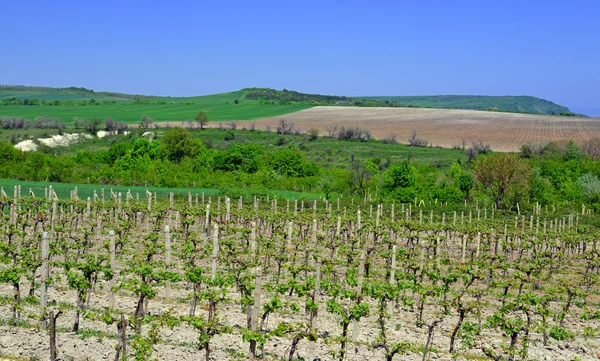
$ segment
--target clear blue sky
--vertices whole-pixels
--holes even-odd
[[[209,94],[254,86],[261,86],[335,95],[424,95],[447,94],[533,95],[572,107],[600,107],[600,1],[470,1],[160,1],[87,1],[6,1],[1,6],[0,59],[0,83],[57,86],[82,86],[96,90],[176,96]]]

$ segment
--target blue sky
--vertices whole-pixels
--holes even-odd
[[[336,95],[416,95],[454,94],[534,95],[571,107],[600,108],[600,2],[596,1],[456,1],[244,1],[106,1],[102,2],[54,1],[4,2],[0,16],[3,29],[0,33],[0,83],[57,86],[82,86],[98,90],[176,96],[209,94],[252,86],[262,86]]]

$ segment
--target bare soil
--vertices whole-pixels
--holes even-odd
[[[281,118],[293,122],[296,128],[307,130],[311,128],[319,129],[322,136],[326,135],[328,128],[333,126],[358,127],[368,128],[376,139],[382,139],[395,134],[399,143],[408,143],[408,139],[414,130],[418,133],[416,137],[427,140],[432,146],[452,147],[465,145],[469,147],[472,142],[479,141],[490,144],[494,151],[517,151],[524,144],[530,143],[537,144],[553,141],[566,141],[571,140],[578,142],[600,137],[600,118],[571,117],[464,110],[430,109],[422,108],[374,108],[334,107],[320,106],[281,116],[262,119],[254,121],[258,130],[269,126],[274,130]],[[243,127],[243,121],[237,125]]]

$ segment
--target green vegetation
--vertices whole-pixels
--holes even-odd
[[[245,92],[241,91],[194,97],[177,98],[173,97],[140,97],[133,100],[118,100],[125,97],[110,98],[104,97],[87,97],[99,93],[88,93],[84,96],[63,91],[55,91],[46,93],[5,90],[0,90],[0,116],[33,119],[37,117],[46,117],[57,118],[70,123],[75,118],[91,119],[96,118],[104,119],[110,117],[117,121],[138,124],[143,116],[151,117],[155,122],[196,122],[195,118],[199,111],[204,111],[211,121],[240,120],[249,120],[286,114],[308,108],[310,106],[296,104],[272,106],[260,105],[258,100],[245,99]]]
[[[247,120],[278,116],[321,105],[371,107],[429,107],[551,114],[574,115],[569,109],[546,100],[525,96],[514,97],[468,96],[380,97],[354,97],[308,94],[286,90],[278,90],[267,88],[248,88],[233,92],[193,97],[166,97],[126,94],[111,92],[96,92],[90,89],[73,87],[65,88],[33,87],[13,85],[0,85],[0,117],[17,117],[32,120],[38,117],[51,117],[70,124],[74,119],[113,118],[116,122],[139,123],[144,115],[156,122],[186,122],[190,124],[205,125],[198,117],[200,112],[212,121]]]
[[[490,111],[500,111],[526,113],[574,115],[567,107],[561,106],[550,101],[530,96],[487,96],[465,95],[441,95],[437,96],[391,96],[365,97],[365,99],[374,101],[396,103],[411,107],[418,107],[448,109],[464,109]]]
[[[185,191],[191,188],[218,189],[220,193],[228,192],[263,195],[275,192],[295,192],[317,196],[353,196],[372,199],[392,199],[402,202],[410,202],[419,199],[432,202],[459,203],[466,199],[484,204],[494,204],[499,208],[527,207],[537,203],[544,206],[563,204],[579,207],[583,203],[600,210],[600,163],[574,144],[552,144],[540,149],[524,148],[521,155],[496,155],[489,152],[480,153],[475,150],[445,149],[389,144],[378,141],[357,142],[336,140],[326,137],[313,138],[302,134],[281,134],[252,130],[213,129],[188,131],[181,128],[161,129],[153,135],[159,138],[151,141],[136,133],[82,141],[68,148],[40,148],[38,152],[22,153],[7,142],[0,142],[0,178],[24,181],[85,184],[179,188]]]

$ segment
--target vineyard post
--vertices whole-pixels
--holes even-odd
[[[316,275],[315,286],[313,294],[313,302],[316,308],[318,307],[319,299],[320,286],[321,268],[321,261],[319,260],[316,266]],[[317,325],[318,309],[319,308],[310,310],[310,333],[316,334],[318,329]],[[310,342],[307,354],[308,354],[307,360],[313,360],[314,357],[316,340],[314,342]]]
[[[261,299],[260,300],[262,289],[261,291],[262,283],[261,285],[262,277],[262,271],[261,267],[256,267],[255,272],[255,288],[253,292],[253,298],[254,302],[252,310],[251,327],[251,331],[254,333],[258,332],[259,326],[259,318]],[[249,349],[252,356],[256,357],[256,340],[251,340]]]
[[[46,186],[44,189],[44,198],[47,199],[48,199],[48,189]]]
[[[301,213],[305,212],[304,211],[304,200],[302,200],[301,203]]]
[[[250,245],[251,257],[252,257],[251,261],[253,261],[253,260],[256,255],[256,222],[252,220],[251,225]]]
[[[286,204],[286,213],[289,213],[290,207],[290,201],[291,200],[287,199]]]
[[[114,230],[109,230],[109,260],[110,264],[109,266],[113,273],[109,280],[109,309],[114,309],[115,303],[115,296],[113,290],[114,286],[114,282],[115,262],[115,234]]]
[[[213,243],[212,262],[211,277],[214,281],[215,277],[216,279],[217,263],[218,250],[219,246],[218,241],[219,229],[218,225],[214,224]]]
[[[193,205],[192,200],[192,195],[190,191],[188,191],[188,204],[191,209]]]
[[[472,222],[472,210],[469,210],[469,224],[473,223]]]
[[[287,246],[288,252],[291,252],[292,246],[293,225],[293,223],[292,221],[288,221],[288,229]]]
[[[445,219],[446,217],[444,212],[442,215],[442,225],[445,225]]]
[[[86,217],[89,218],[91,213],[91,198],[89,197],[87,197],[86,212]]]
[[[379,228],[380,214],[380,205],[377,205],[376,218],[376,228]]]
[[[432,224],[433,224],[434,213],[433,208],[430,212],[430,218],[429,223]]]
[[[419,212],[419,224],[422,224],[423,222],[423,212],[422,208]]]
[[[341,216],[339,216],[338,215],[337,220],[336,237],[339,237],[341,232]]]
[[[362,292],[362,288],[364,275],[366,256],[364,250],[361,254],[357,278],[357,284],[356,288],[357,300],[359,300]],[[358,323],[356,320],[352,320],[352,342],[356,342],[358,335]]]
[[[105,191],[103,187],[101,190],[101,200],[103,204],[105,200]]]
[[[149,197],[148,192],[146,193],[147,199],[147,208],[148,212],[150,212],[152,207],[152,199],[151,192]]]
[[[436,251],[435,249],[436,255],[436,260],[438,271],[441,267],[440,262],[441,257],[440,254],[440,238],[438,235],[436,238]]]
[[[313,204],[313,218],[316,218],[317,206],[317,201],[315,200]]]
[[[167,270],[169,270],[171,263],[171,237],[170,228],[167,224],[167,226],[165,226],[165,265]],[[166,297],[170,297],[171,293],[171,282],[167,279],[166,286]]]
[[[207,204],[206,207],[205,219],[205,223],[204,227],[207,231],[208,233],[210,218],[210,204]]]
[[[220,195],[217,199],[217,214],[219,215],[219,219],[221,219],[221,198]]]
[[[120,215],[121,212],[122,206],[122,193],[120,192],[118,193],[117,204],[117,211]]]
[[[226,221],[229,222],[230,222],[231,218],[231,211],[230,207],[231,199],[228,197],[225,198],[226,206]]]
[[[313,246],[316,247],[317,245],[317,220],[315,219],[313,219],[313,223],[312,236],[311,241]]]
[[[44,328],[46,324],[45,314],[47,303],[47,288],[46,283],[49,277],[49,236],[48,232],[44,232],[42,236],[42,241],[41,252],[42,263],[40,285],[40,304],[41,318],[40,327]]]
[[[395,221],[395,207],[393,203],[391,206],[391,219],[392,225]]]
[[[294,199],[294,216],[297,216],[298,210],[298,203],[297,199]]]
[[[461,260],[461,264],[465,265],[466,250],[467,242],[467,238],[466,234],[463,234],[462,245]]]
[[[480,218],[481,213],[481,209],[479,208],[477,208],[477,220],[480,221],[481,217]]]
[[[520,208],[519,203],[516,204],[517,210],[517,214],[520,215],[521,215],[520,212]]]
[[[389,283],[393,288],[396,282],[395,279],[396,257],[396,253],[397,247],[395,244],[392,248],[392,256],[391,263],[390,274]],[[393,306],[391,302],[390,301],[387,305],[387,313],[391,315],[393,311]]]
[[[464,211],[461,211],[461,225],[464,224]]]
[[[361,227],[361,213],[359,208],[357,211],[357,229],[360,229]]]
[[[338,196],[337,201],[337,210],[339,213],[340,209],[340,199]]]
[[[369,219],[372,219],[373,217],[373,205],[371,204],[370,206]]]
[[[487,208],[484,208],[484,220],[487,220]]]
[[[481,233],[482,232],[478,232],[476,240],[476,247],[475,258],[475,262],[478,262],[479,258],[480,251]],[[477,272],[478,268],[478,266],[476,263],[475,265],[475,269]]]
[[[454,211],[453,224],[454,225],[456,225],[457,217],[457,213],[458,212]]]

